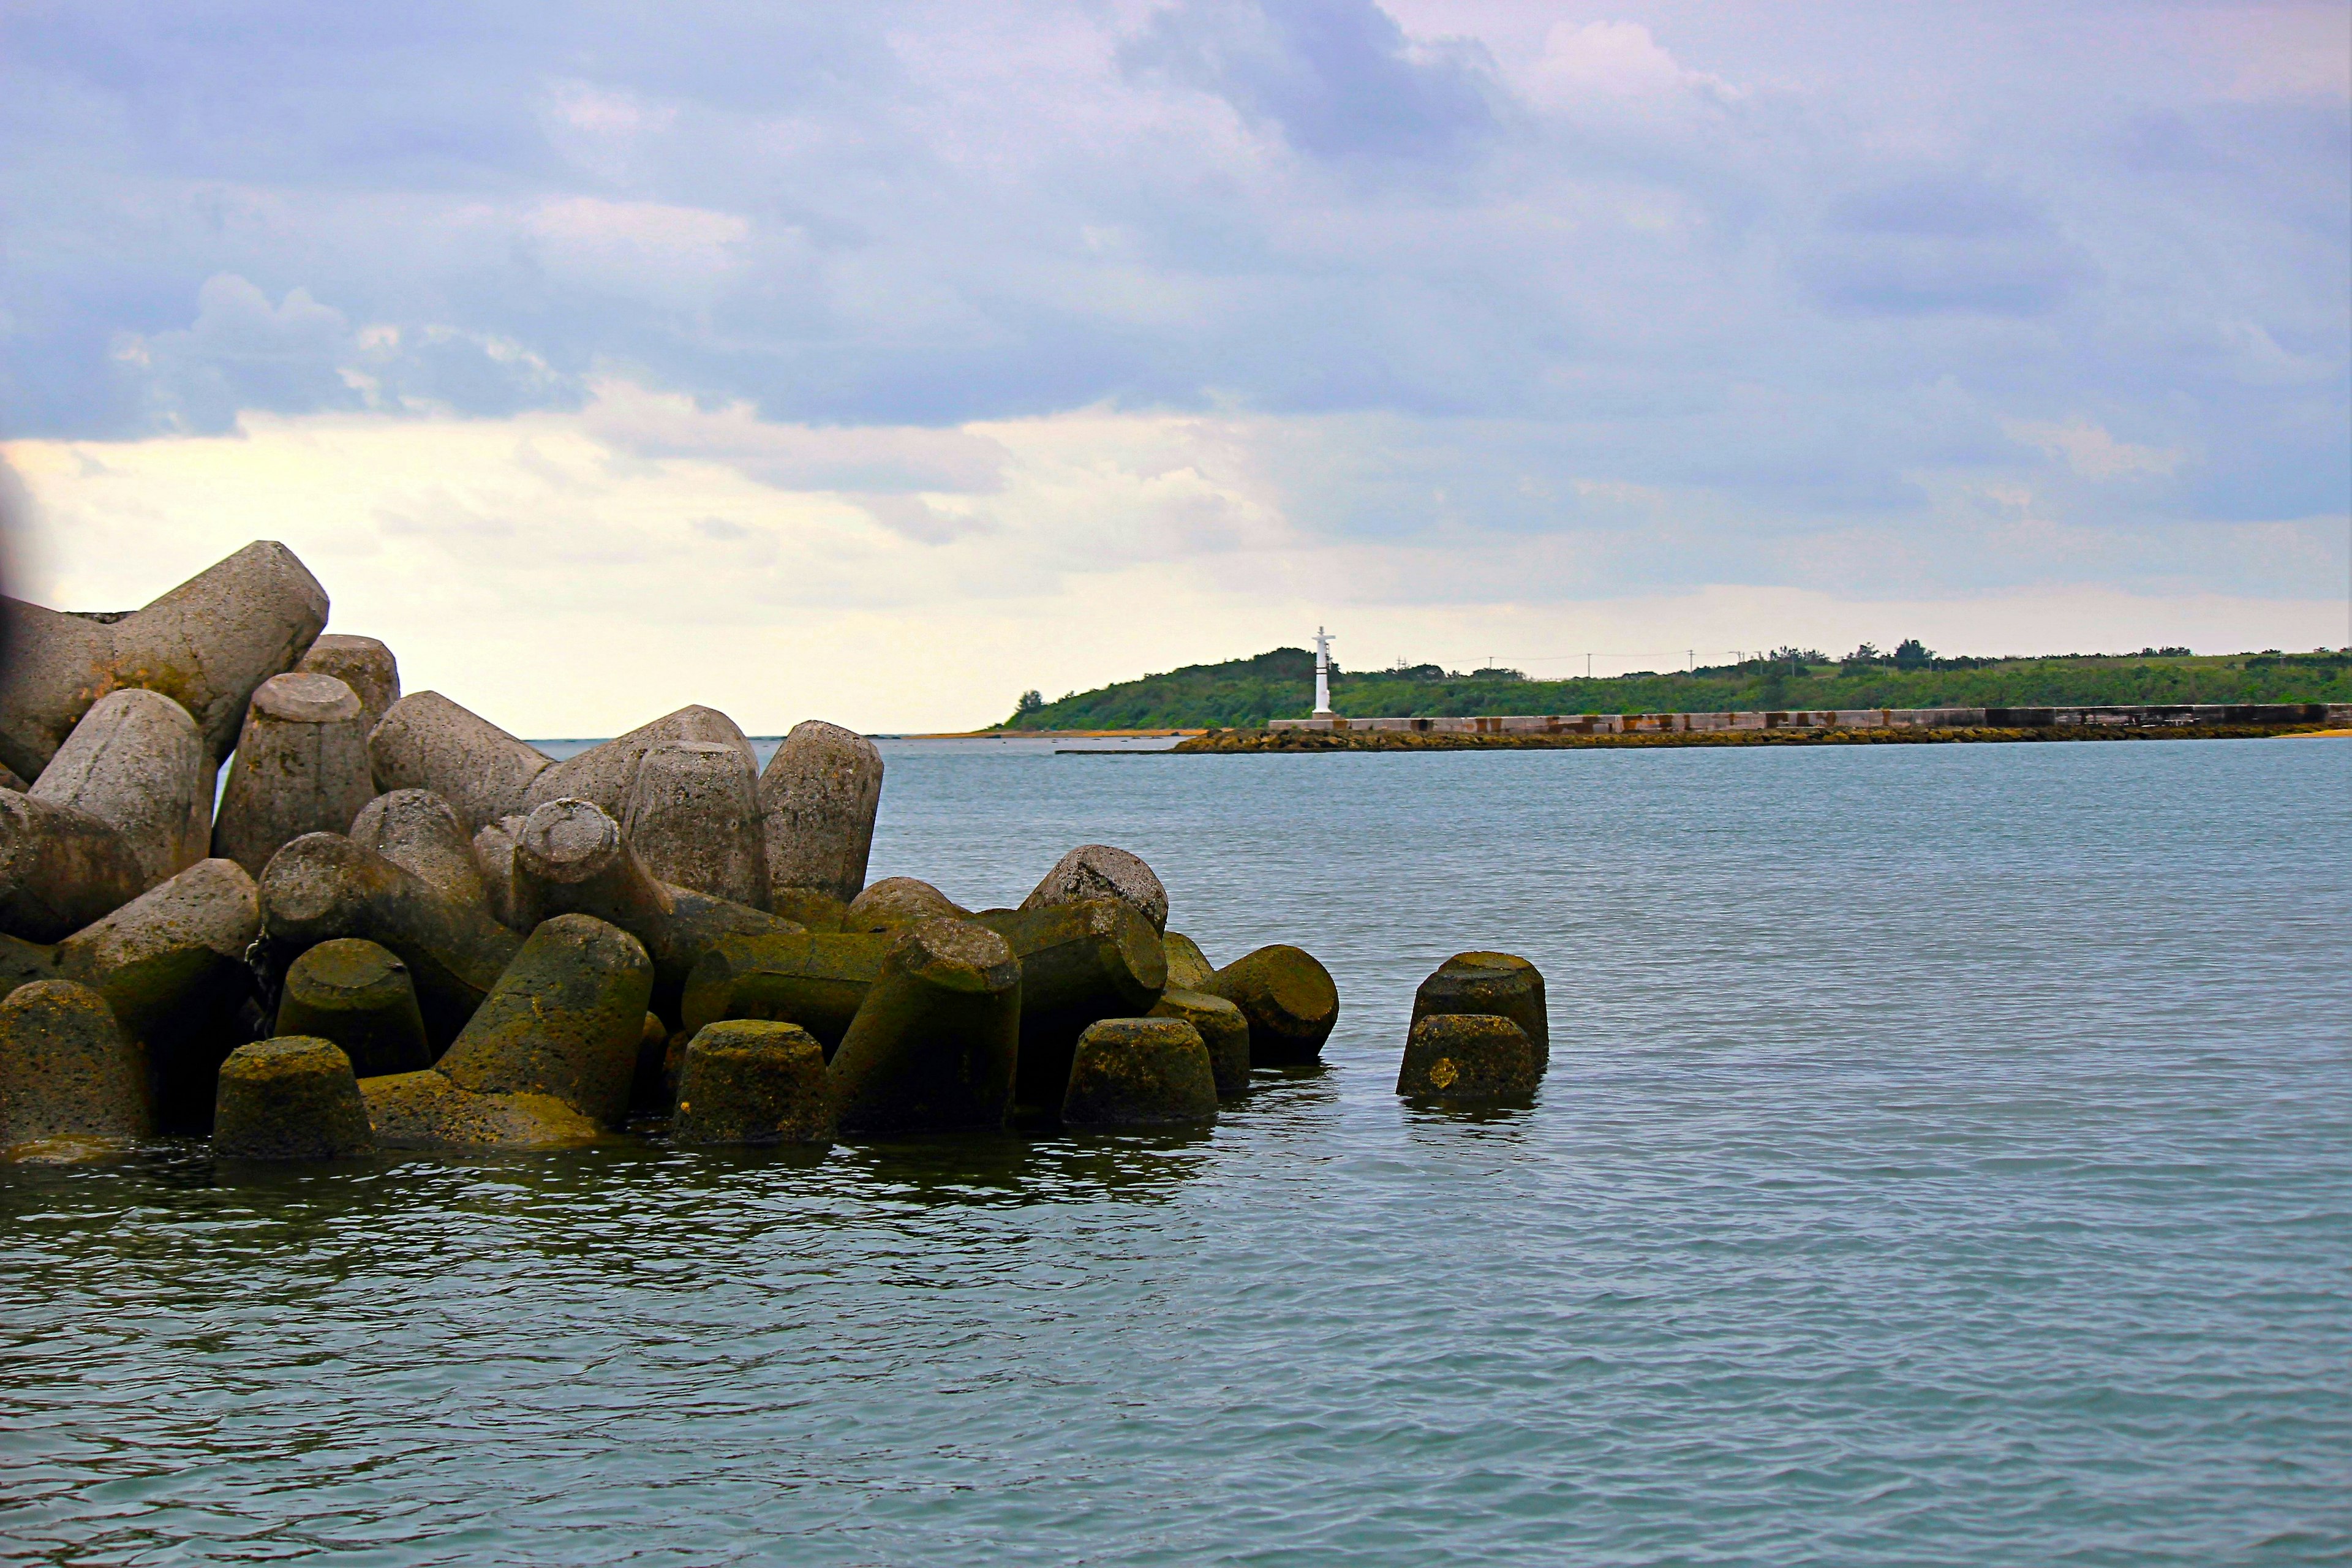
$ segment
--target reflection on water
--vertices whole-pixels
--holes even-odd
[[[0,1555],[63,1563],[251,1562],[331,1552],[362,1563],[2303,1563],[2352,1555],[2352,1321],[2341,1270],[2352,1249],[2352,747],[2294,742],[1160,760],[895,746],[875,875],[923,875],[971,905],[1012,903],[1075,841],[1127,844],[1162,871],[1182,928],[1222,961],[1264,941],[1300,941],[1334,969],[1344,1004],[1327,1067],[1271,1075],[1193,1137],[918,1139],[808,1152],[675,1150],[656,1136],[551,1154],[377,1157],[304,1169],[215,1165],[196,1145],[0,1176]],[[1414,984],[1454,950],[1520,950],[1550,977],[1553,1068],[1534,1105],[1473,1111],[1399,1103],[1391,1093]]]

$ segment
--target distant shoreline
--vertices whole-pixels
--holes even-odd
[[[2030,728],[1800,729],[1582,734],[1496,734],[1396,731],[1346,732],[1244,731],[1211,731],[1188,740],[1166,752],[1134,754],[1213,755],[1490,750],[1653,749],[1683,747],[1844,745],[2260,739],[2293,736],[2352,736],[2352,731],[2323,724],[2284,725],[2218,725],[2147,728],[2105,725],[2045,726]]]

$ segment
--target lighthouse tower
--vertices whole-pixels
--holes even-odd
[[[1335,717],[1330,706],[1328,685],[1330,636],[1319,626],[1315,637],[1316,655],[1316,688],[1314,710],[1310,718],[1328,719]]]

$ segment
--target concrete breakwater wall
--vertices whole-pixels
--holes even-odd
[[[2352,724],[2352,704],[2337,703],[2075,706],[2072,707],[1894,709],[1675,712],[1671,713],[1349,718],[1344,716],[1270,721],[1271,731],[1312,733],[1390,732],[1511,735],[1528,734],[1585,735],[1817,729],[2028,729],[2068,727],[2165,728]]]

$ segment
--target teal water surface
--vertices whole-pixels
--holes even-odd
[[[894,742],[874,875],[919,874],[971,906],[1013,902],[1074,842],[1121,843],[1161,871],[1182,928],[1221,962],[1278,939],[1315,950],[1339,978],[1344,1015],[1322,1070],[1270,1077],[1198,1140],[1012,1138],[841,1147],[822,1157],[676,1152],[650,1140],[550,1157],[381,1158],[297,1171],[215,1167],[198,1146],[163,1147],[116,1165],[0,1174],[0,1554],[58,1563],[253,1563],[328,1552],[352,1563],[2305,1564],[2352,1556],[2352,742],[2286,741],[1298,757],[1055,757],[1037,747]],[[1454,950],[1519,951],[1550,979],[1552,1073],[1534,1108],[1473,1118],[1403,1109],[1390,1093],[1412,986]]]

